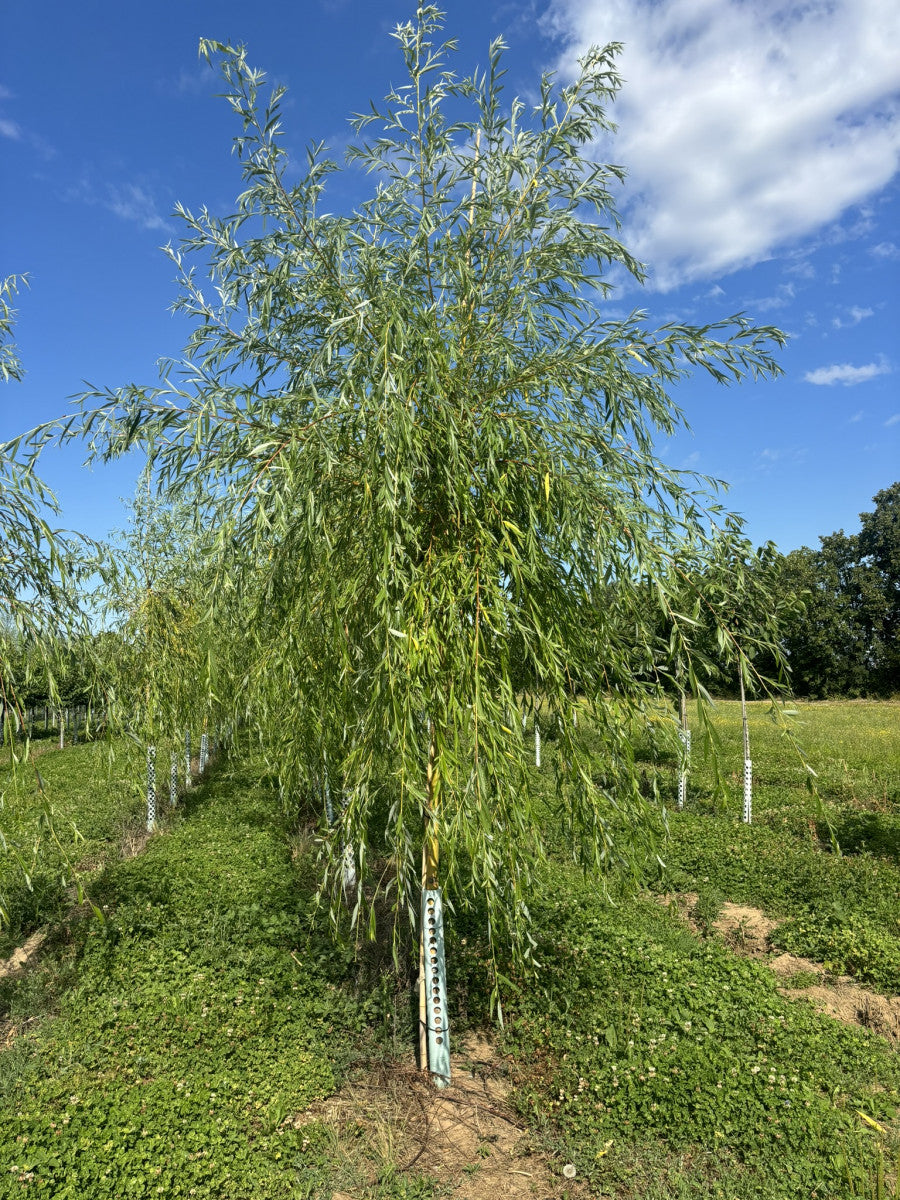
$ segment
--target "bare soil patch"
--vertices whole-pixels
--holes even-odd
[[[30,936],[22,946],[15,949],[10,957],[4,960],[0,960],[0,978],[20,976],[36,957],[47,935],[45,931],[38,931]]]
[[[864,1027],[900,1045],[900,997],[887,997],[856,985],[850,976],[829,976],[822,964],[806,958],[774,950],[770,938],[779,923],[753,907],[725,902],[712,927],[735,952],[764,962],[783,983],[777,990],[789,1000],[806,1000],[818,1010],[842,1022]],[[699,898],[695,892],[658,896],[658,902],[678,913],[695,933],[701,930],[691,914]],[[814,975],[817,981],[807,986],[791,986],[792,980],[802,977],[807,980]]]
[[[842,978],[831,984],[819,984],[804,988],[781,987],[778,992],[790,999],[805,999],[820,1011],[846,1023],[859,1025],[900,1044],[900,997],[886,997],[856,986]]]
[[[767,954],[771,949],[769,938],[779,922],[766,917],[761,911],[752,907],[727,902],[722,905],[719,915],[713,923],[713,928],[722,935],[729,944],[744,954],[755,955]]]
[[[562,1177],[563,1162],[552,1162],[534,1146],[528,1132],[508,1103],[509,1087],[487,1039],[470,1037],[452,1061],[452,1081],[449,1087],[437,1090],[426,1075],[408,1062],[382,1067],[345,1086],[340,1092],[292,1118],[298,1129],[316,1122],[324,1126],[346,1167],[346,1180],[331,1200],[362,1200],[385,1172],[432,1176],[451,1189],[454,1200],[552,1200],[587,1196],[580,1181]]]

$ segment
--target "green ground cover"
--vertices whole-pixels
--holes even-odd
[[[878,1036],[817,1014],[807,1003],[784,1001],[767,966],[738,957],[715,935],[699,939],[651,894],[692,891],[708,928],[724,900],[756,906],[782,921],[774,942],[892,995],[900,991],[900,706],[888,704],[799,705],[793,731],[817,776],[818,798],[807,790],[805,764],[762,705],[751,705],[751,746],[754,765],[754,825],[742,825],[742,749],[739,705],[720,703],[715,718],[721,744],[726,794],[717,791],[712,763],[695,753],[686,809],[670,813],[664,869],[653,863],[643,878],[648,895],[609,906],[594,886],[561,867],[551,870],[545,894],[566,899],[534,908],[545,970],[540,986],[524,991],[505,1042],[520,1067],[520,1104],[589,1179],[597,1195],[640,1197],[726,1197],[733,1200],[895,1195],[878,1177],[886,1162],[896,1170],[900,1071],[896,1050]],[[673,756],[655,752],[647,742],[642,755],[674,809],[677,775]],[[835,853],[828,827],[835,831],[842,853]]]
[[[0,1009],[20,1031],[0,1057],[0,1196],[105,1197],[201,1196],[221,1200],[307,1195],[319,1176],[316,1130],[297,1130],[284,1119],[332,1091],[360,1030],[369,1026],[376,1001],[355,999],[335,982],[347,975],[347,957],[328,942],[310,938],[303,893],[273,798],[251,773],[207,783],[137,857],[108,864],[90,883],[91,898],[108,914],[104,923],[82,917],[58,928],[43,966],[23,979],[0,981]],[[25,1022],[39,1012],[44,1018],[32,1027]]]
[[[837,1200],[894,1196],[900,1080],[897,1051],[875,1033],[843,1025],[780,995],[768,967],[735,954],[712,932],[700,937],[653,897],[667,891],[695,891],[708,926],[723,900],[755,905],[783,921],[778,940],[888,993],[900,991],[897,950],[900,885],[895,821],[900,807],[900,707],[893,705],[799,705],[799,739],[819,778],[820,801],[806,790],[803,765],[758,705],[753,710],[755,824],[740,824],[740,725],[735,705],[722,704],[716,715],[726,756],[726,797],[716,796],[711,767],[695,754],[687,809],[670,813],[664,870],[648,866],[638,897],[609,899],[561,860],[551,865],[533,915],[542,973],[512,995],[502,1041],[514,1086],[513,1100],[559,1163],[574,1162],[591,1195],[637,1200]],[[81,826],[86,841],[73,843],[106,923],[75,910],[64,891],[37,895],[23,930],[49,917],[52,931],[38,969],[0,984],[0,1119],[0,1196],[109,1197],[331,1197],[336,1188],[360,1197],[440,1196],[441,1184],[382,1171],[375,1184],[348,1177],[345,1150],[318,1121],[296,1128],[290,1117],[335,1090],[351,1063],[412,1046],[412,1020],[392,982],[332,943],[314,908],[309,838],[297,840],[283,822],[275,793],[251,758],[221,765],[134,858],[123,857],[122,829],[143,817],[139,756],[100,763],[101,747],[81,747],[37,760],[68,820]],[[457,919],[449,932],[449,966],[457,1026],[485,1021],[488,987],[477,919]],[[675,763],[645,750],[646,767],[674,800]],[[22,831],[39,810],[21,789],[17,812]],[[552,780],[555,747],[548,734],[542,774]],[[843,853],[833,850],[827,826],[837,831]]]
[[[7,746],[0,767],[0,895],[10,917],[0,932],[0,957],[4,957],[40,925],[60,917],[71,902],[73,869],[98,867],[139,838],[146,821],[142,758],[139,748],[126,741],[112,746],[106,742],[82,743],[58,751],[55,737],[32,742],[33,756],[12,769]]]
[[[882,1038],[819,1015],[806,1003],[785,1001],[776,991],[776,980],[764,965],[738,957],[717,939],[697,939],[676,916],[649,900],[627,901],[611,909],[584,880],[555,878],[553,891],[567,899],[539,907],[535,913],[545,970],[542,985],[524,992],[504,1042],[520,1069],[517,1102],[591,1182],[596,1194],[653,1198],[677,1196],[734,1198],[843,1197],[875,1176],[883,1140],[858,1114],[862,1112],[888,1128],[900,1099],[900,1062]]]

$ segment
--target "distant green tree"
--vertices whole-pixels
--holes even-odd
[[[802,548],[785,556],[782,572],[782,587],[803,596],[805,612],[786,619],[782,635],[790,664],[794,691],[809,697],[887,695],[900,691],[900,482],[874,496],[875,511],[861,514],[861,532],[847,535],[842,530],[820,538],[819,549]]]
[[[868,650],[871,667],[878,680],[878,690],[885,694],[900,692],[900,481],[874,495],[874,511],[860,514],[861,528],[857,541],[860,562],[867,574],[867,585],[862,598],[870,639]]]

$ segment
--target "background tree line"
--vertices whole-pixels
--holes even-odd
[[[900,691],[900,481],[874,495],[874,511],[860,513],[860,532],[846,535],[842,529],[820,538],[818,550],[803,547],[788,554],[781,563],[783,590],[803,596],[803,610],[793,611],[783,623],[783,639],[791,669],[793,691],[809,698],[873,696],[889,696]]]

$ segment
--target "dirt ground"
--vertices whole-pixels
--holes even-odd
[[[393,1164],[400,1172],[432,1176],[451,1189],[454,1200],[574,1200],[588,1197],[570,1165],[546,1158],[531,1142],[526,1129],[508,1105],[508,1086],[496,1063],[490,1043],[474,1036],[452,1058],[452,1085],[438,1091],[412,1063],[388,1066],[344,1087],[340,1092],[293,1118],[299,1128],[318,1122],[326,1127],[347,1158],[347,1177],[356,1184],[333,1194],[332,1200],[360,1200],[382,1172]]]
[[[23,945],[14,950],[12,954],[8,959],[0,960],[0,979],[20,975],[35,959],[46,937],[46,933],[39,931],[29,937]]]
[[[820,1011],[840,1021],[869,1029],[900,1045],[900,996],[887,997],[858,986],[850,977],[828,975],[821,963],[788,953],[780,953],[772,947],[770,939],[778,924],[755,908],[725,902],[712,926],[735,952],[763,961],[782,982],[778,992],[790,1000],[806,1000]],[[691,913],[698,899],[695,892],[661,896],[658,901],[667,906],[674,906],[685,921],[696,929]],[[816,982],[809,986],[791,986],[791,980],[799,976],[815,976]]]

